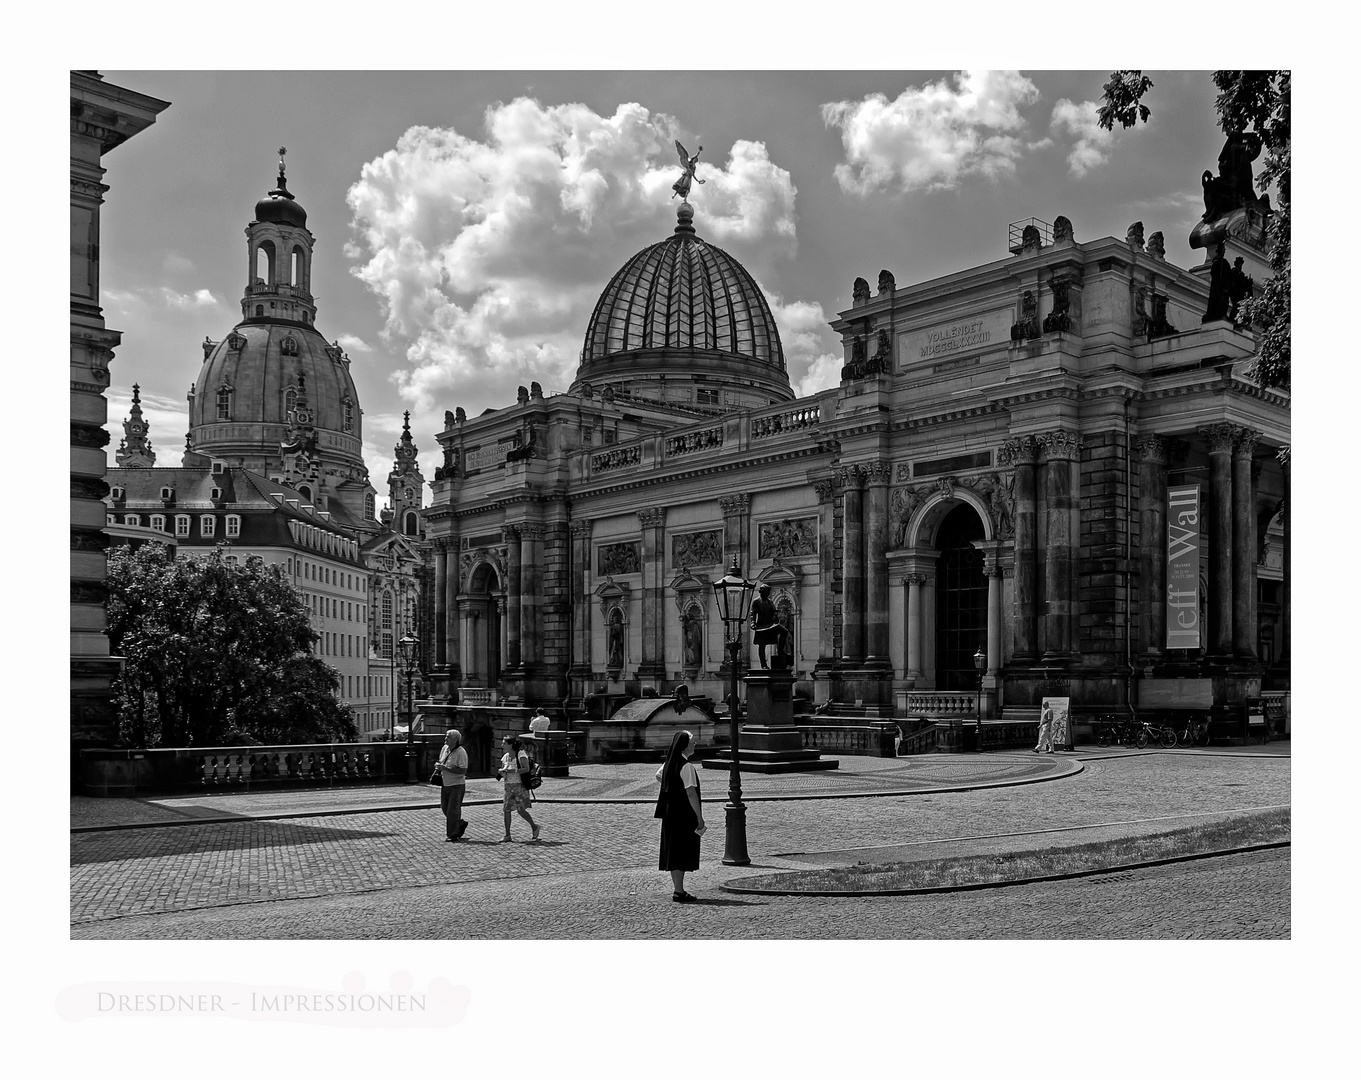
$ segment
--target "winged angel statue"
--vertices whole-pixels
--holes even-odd
[[[679,156],[680,163],[684,171],[680,177],[673,185],[673,198],[678,194],[684,202],[688,197],[693,180],[701,184],[705,184],[705,180],[696,178],[695,171],[703,146],[699,146],[695,155],[691,156],[683,145],[677,140],[675,146]]]

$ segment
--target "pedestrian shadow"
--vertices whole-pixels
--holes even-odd
[[[151,859],[206,852],[252,850],[275,847],[292,847],[346,841],[395,837],[397,833],[306,824],[294,821],[263,821],[256,819],[244,819],[238,822],[215,824],[177,824],[173,826],[74,834],[71,838],[70,861],[72,866],[130,860]]]
[[[694,902],[695,906],[735,906],[742,907],[765,906],[765,902],[714,897],[699,897]]]

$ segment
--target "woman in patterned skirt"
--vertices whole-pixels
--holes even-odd
[[[519,738],[507,736],[502,740],[507,749],[501,760],[502,768],[497,772],[504,784],[503,807],[505,830],[503,842],[512,842],[511,827],[511,811],[518,812],[531,826],[533,840],[538,840],[541,827],[535,823],[528,810],[532,802],[532,792],[524,786],[522,777],[530,770],[530,761]]]

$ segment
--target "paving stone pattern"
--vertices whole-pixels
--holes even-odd
[[[526,823],[514,819],[515,844],[502,845],[499,805],[472,806],[468,842],[446,845],[437,809],[383,810],[343,815],[72,834],[71,917],[74,937],[673,937],[1065,937],[1289,936],[1289,852],[1245,855],[1065,883],[916,898],[853,899],[741,897],[717,892],[718,882],[807,865],[1012,849],[1018,841],[997,835],[1119,822],[1101,835],[1166,830],[1178,815],[1220,813],[1290,802],[1289,759],[1161,754],[1090,757],[1081,773],[1051,782],[950,792],[750,803],[747,836],[754,865],[744,871],[721,866],[725,782],[705,785],[707,824],[701,869],[689,880],[706,901],[693,907],[670,904],[666,876],[656,870],[657,830],[650,799],[633,803],[540,803],[534,814],[546,827],[541,842],[528,844]],[[1035,768],[1032,755],[987,755],[989,770]],[[1050,903],[1062,894],[1065,917],[1033,926],[1033,903]],[[632,766],[610,790],[652,783],[649,769]],[[1025,843],[1086,842],[1093,834],[1049,832]],[[855,779],[893,781],[891,760]],[[964,768],[957,758],[930,758],[931,766],[946,771]],[[981,924],[960,917],[963,912],[988,913]],[[420,890],[394,901],[392,890]]]

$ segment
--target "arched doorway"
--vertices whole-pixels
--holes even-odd
[[[484,562],[473,571],[469,583],[465,610],[468,648],[468,661],[466,671],[466,685],[473,686],[496,687],[502,667],[501,641],[502,637],[501,606],[503,591],[496,571],[492,565]]]
[[[957,691],[974,690],[979,685],[973,657],[979,649],[987,650],[988,585],[984,570],[984,555],[973,543],[986,539],[984,525],[973,507],[962,504],[947,512],[937,531],[935,545],[939,553],[936,571],[936,689]]]

